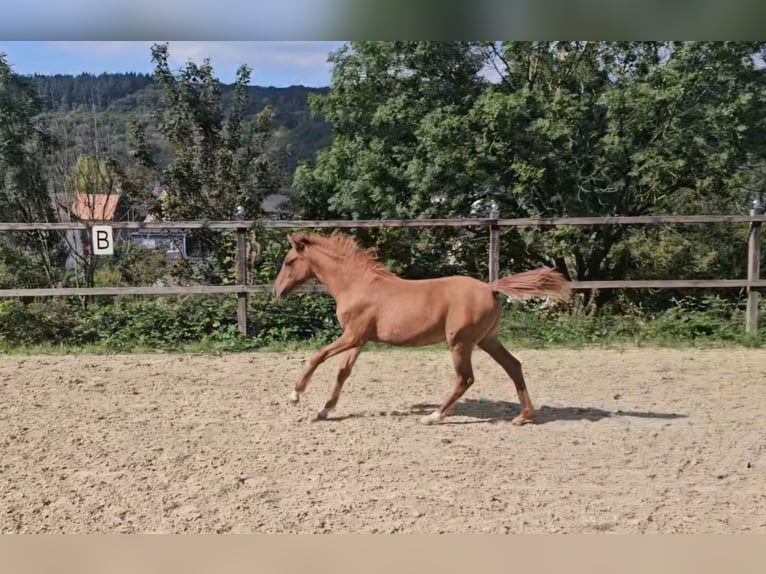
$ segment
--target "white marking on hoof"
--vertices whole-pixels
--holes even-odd
[[[531,416],[525,416],[521,414],[520,414],[511,421],[513,425],[520,426],[527,424],[532,423],[532,419]]]
[[[441,422],[442,418],[437,410],[429,415],[420,418],[419,421],[423,424],[427,425],[434,424]]]
[[[328,416],[330,412],[330,409],[324,408],[317,414],[317,419],[320,420],[327,420]]]
[[[293,403],[298,403],[300,398],[300,396],[298,392],[294,390],[291,395],[290,400]]]

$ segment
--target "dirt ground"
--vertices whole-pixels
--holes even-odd
[[[403,532],[603,532],[766,533],[766,351],[762,350],[520,351],[532,399],[539,410],[537,424],[516,427],[509,422],[520,410],[513,386],[498,365],[478,350],[474,357],[476,382],[442,425],[425,426],[417,422],[451,390],[453,376],[448,352],[364,351],[329,422],[312,420],[329,396],[339,357],[321,366],[300,405],[289,404],[289,394],[310,353],[299,352],[213,356],[165,355],[0,357],[0,533],[94,532]]]

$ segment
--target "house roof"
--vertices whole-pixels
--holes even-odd
[[[113,220],[115,215],[120,196],[117,194],[87,194],[81,193],[76,196],[72,209],[74,216],[81,220],[108,221]]]

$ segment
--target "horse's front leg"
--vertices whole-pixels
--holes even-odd
[[[344,383],[350,375],[357,358],[362,351],[362,347],[353,347],[346,355],[338,372],[336,382],[330,398],[326,403],[324,407],[318,414],[317,418],[321,420],[327,419],[330,411],[334,409],[339,399]]]
[[[318,366],[331,357],[352,348],[361,346],[362,342],[356,337],[345,331],[337,340],[314,353],[310,359],[307,367],[300,378],[295,385],[291,398],[292,403],[298,403],[301,395],[305,390],[313,375]]]

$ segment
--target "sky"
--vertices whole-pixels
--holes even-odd
[[[330,86],[331,66],[327,61],[328,55],[344,44],[338,41],[169,41],[170,65],[178,69],[188,60],[200,62],[206,57],[210,59],[215,74],[224,83],[234,82],[236,70],[241,64],[247,64],[252,68],[251,85],[285,87],[292,85],[315,87]],[[151,50],[152,41],[0,41],[0,52],[6,53],[6,60],[15,72],[21,74],[77,74],[85,72],[95,74],[106,72],[114,73],[129,72],[152,73]]]

